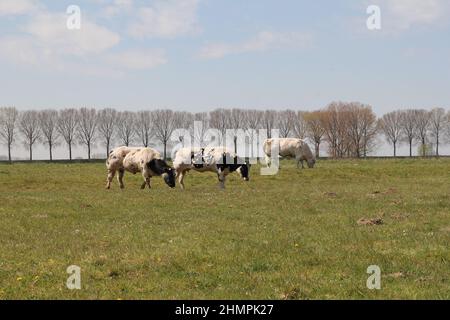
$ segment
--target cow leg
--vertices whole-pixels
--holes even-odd
[[[111,188],[111,184],[113,179],[115,175],[115,170],[112,170],[108,169],[108,173],[107,180],[106,189],[110,189]]]
[[[123,169],[119,169],[118,178],[119,185],[121,189],[124,189],[125,185],[124,187],[123,179],[125,172],[126,171],[122,168]]]
[[[149,188],[151,188],[150,183],[150,177],[148,173],[144,170],[142,173],[142,174],[144,181],[142,185],[141,184],[141,189],[145,189],[145,188],[148,184]]]
[[[185,174],[186,176],[187,171],[185,170],[186,171],[181,171],[177,172],[177,177],[175,178],[177,178],[181,188],[183,190],[185,189],[184,180]]]
[[[296,157],[297,165],[297,169],[301,168],[300,167],[300,162],[301,164],[302,169],[304,169],[304,166],[303,159],[300,157]]]
[[[151,189],[151,179],[149,176],[146,180],[147,186],[148,184],[149,189]]]
[[[267,155],[265,157],[266,166],[268,166],[269,167],[271,163],[271,157]]]
[[[222,172],[219,171],[218,174],[219,185],[220,189],[225,189],[225,185],[226,175]]]

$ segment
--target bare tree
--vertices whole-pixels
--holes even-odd
[[[126,146],[130,146],[133,142],[135,135],[135,117],[133,113],[129,111],[118,112],[117,129],[117,135],[122,144]]]
[[[52,161],[53,159],[53,148],[57,145],[57,141],[59,136],[57,130],[58,112],[55,110],[44,110],[39,113],[39,123],[42,134],[42,138],[49,149],[49,160]]]
[[[210,127],[219,131],[221,135],[219,143],[222,143],[226,133],[226,130],[230,128],[231,126],[230,122],[231,116],[231,111],[226,109],[217,109],[215,110],[210,112],[209,117],[210,115]]]
[[[229,118],[230,129],[232,130],[233,136],[234,152],[236,153],[238,152],[238,148],[237,143],[238,139],[237,134],[238,134],[238,130],[244,130],[244,114],[243,110],[235,108],[233,108],[230,113],[229,115],[230,119]]]
[[[19,129],[22,134],[24,139],[23,141],[25,145],[29,151],[29,160],[32,161],[33,159],[33,146],[38,139],[40,138],[41,134],[39,123],[38,112],[36,111],[25,111],[20,114],[19,121]]]
[[[243,111],[244,127],[247,129],[252,129],[256,130],[260,128],[262,124],[262,120],[264,115],[264,111],[257,110],[253,110],[249,109],[251,110],[245,110]]]
[[[397,146],[401,137],[402,133],[402,113],[399,111],[394,111],[384,115],[379,121],[379,127],[385,136],[386,140],[393,145],[393,152],[395,158],[397,155]]]
[[[315,153],[317,159],[320,155],[320,146],[322,142],[323,138],[325,134],[325,131],[322,124],[322,118],[324,114],[322,111],[315,111],[309,112],[304,114],[304,118],[306,123],[307,135],[310,140],[314,142],[315,148]]]
[[[257,143],[257,135],[258,137],[257,130],[261,128],[264,111],[254,110],[243,110],[243,125],[249,137],[250,141],[249,140],[250,146],[250,150],[252,157],[257,158],[257,153],[258,147],[256,144],[256,150],[254,150],[255,145],[255,139]]]
[[[361,105],[361,112],[362,140],[362,155],[367,158],[368,153],[374,149],[376,138],[378,131],[377,122],[377,118],[375,114],[372,110],[372,107],[368,105]]]
[[[98,112],[98,131],[101,138],[106,148],[106,157],[108,157],[110,152],[111,144],[112,144],[114,135],[116,131],[117,119],[117,111],[113,109],[107,108],[109,109],[104,109]]]
[[[291,133],[294,129],[294,123],[297,119],[296,118],[296,114],[294,111],[290,110],[283,110],[285,111],[281,111],[277,112],[276,121],[276,125],[279,130],[280,136],[280,137],[285,138],[289,137]]]
[[[152,113],[149,111],[140,111],[135,114],[136,132],[137,137],[139,138],[142,144],[146,147],[148,147],[151,139],[154,134],[153,130]]]
[[[194,116],[192,113],[188,112],[180,111],[178,111],[174,113],[174,120],[175,124],[174,125],[175,129],[181,129],[186,130],[188,131],[190,136],[192,136],[193,125],[194,123]],[[183,142],[184,136],[185,135],[180,134],[178,138],[180,142]]]
[[[12,162],[11,152],[11,148],[14,142],[15,134],[16,123],[18,118],[18,112],[16,108],[12,107],[6,107],[0,109],[0,137],[3,142],[7,145],[8,151],[8,156],[9,162]]]
[[[277,118],[277,112],[273,110],[265,110],[262,119],[262,126],[267,132],[267,138],[269,138],[269,140],[272,136],[272,130],[275,129]]]
[[[289,115],[292,116],[293,120],[292,130],[296,138],[302,139],[302,140],[306,138],[308,129],[307,127],[307,123],[305,119],[305,114],[307,114],[303,111],[299,111],[295,112],[297,113],[293,112]]]
[[[192,132],[192,136],[194,143],[198,143],[200,147],[201,146],[204,146],[205,141],[205,134],[206,132],[209,128],[209,116],[207,112],[200,112],[194,114],[194,121],[198,123],[199,125],[194,128]]]
[[[57,129],[60,135],[62,136],[68,147],[69,153],[69,160],[72,161],[72,149],[74,142],[76,134],[78,123],[78,111],[75,109],[66,109],[59,112],[57,124]]]
[[[173,132],[176,128],[176,124],[174,112],[171,110],[156,110],[153,114],[153,120],[155,131],[155,135],[158,140],[163,144],[164,154],[164,159],[168,158],[167,157],[167,145],[171,136]]]
[[[352,139],[350,139],[349,118],[349,110],[348,105],[342,102],[332,102],[323,112],[323,116],[321,119],[325,133],[325,137],[328,144],[329,154],[335,158],[339,158],[351,155]]]
[[[346,105],[346,116],[348,127],[348,137],[350,141],[351,154],[356,157],[366,156],[368,151],[369,142],[374,133],[374,129],[376,121],[376,117],[373,113],[370,106],[364,105],[354,102]]]
[[[412,147],[414,140],[416,136],[416,119],[415,121],[416,110],[408,109],[410,110],[405,110],[401,111],[401,123],[402,133],[404,138],[407,142],[409,145],[409,156],[412,157]]]
[[[416,110],[415,113],[415,118],[416,134],[418,139],[421,143],[421,148],[422,156],[425,157],[426,155],[426,147],[427,139],[430,127],[430,122],[431,116],[430,112],[429,112],[425,110]]]
[[[97,123],[98,119],[96,109],[81,108],[78,113],[78,128],[77,135],[79,142],[87,147],[88,155],[88,159],[91,160],[91,149],[96,137]]]
[[[435,150],[436,156],[439,156],[439,147],[441,142],[441,138],[442,132],[448,124],[448,118],[447,118],[445,109],[441,108],[435,108],[431,110],[430,119],[430,128],[431,134],[434,139],[436,147],[436,152]]]

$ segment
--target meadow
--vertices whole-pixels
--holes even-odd
[[[450,159],[321,160],[313,170],[297,170],[293,161],[283,161],[280,173],[275,176],[260,176],[258,166],[252,166],[250,182],[241,181],[236,174],[229,176],[226,190],[218,190],[216,175],[191,172],[185,177],[186,190],[168,188],[160,178],[153,178],[153,190],[140,190],[141,176],[125,175],[126,190],[120,190],[115,179],[111,190],[105,190],[106,169],[103,163],[66,163],[0,164],[0,299],[433,299],[450,299]],[[81,267],[81,290],[66,289],[67,269],[71,264]],[[369,265],[379,265],[382,273],[380,290],[369,290],[366,285]],[[381,225],[361,225],[357,223],[360,218],[383,219]]]

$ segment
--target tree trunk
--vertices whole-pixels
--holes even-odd
[[[320,156],[320,143],[316,143],[315,148],[315,153],[317,160]]]
[[[439,136],[437,133],[436,140],[436,156],[439,157]]]
[[[425,139],[422,139],[422,156],[425,157],[426,157],[426,144]]]
[[[394,151],[394,158],[397,156],[396,151],[396,142],[393,143]]]
[[[32,146],[30,143],[29,148],[29,160],[32,161],[33,160],[32,151]]]
[[[110,143],[108,140],[106,143],[106,152],[107,150],[106,154],[106,158],[108,159],[110,151],[109,148],[110,150]]]
[[[165,140],[164,145],[164,160],[168,159],[167,158],[166,155],[167,147],[167,143]]]
[[[91,158],[91,147],[89,142],[88,144],[88,160],[92,159]]]
[[[412,140],[410,140],[409,143],[409,149],[410,157],[412,157]]]
[[[69,146],[69,160],[72,161],[72,146],[70,142],[68,146]]]
[[[50,161],[53,161],[52,149],[52,145],[53,144],[49,143],[49,153]]]
[[[8,158],[10,163],[12,163],[11,148],[11,143],[8,143]]]

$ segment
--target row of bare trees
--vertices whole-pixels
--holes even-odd
[[[419,109],[412,109],[395,111],[385,114],[379,121],[379,127],[385,136],[387,141],[394,147],[394,157],[396,154],[398,144],[404,141],[409,145],[409,155],[412,156],[412,149],[415,141],[420,144],[420,151],[422,156],[426,156],[431,150],[427,150],[428,143],[431,142],[435,147],[434,154],[440,156],[439,148],[445,138],[447,138],[450,132],[450,114],[444,108],[435,108],[430,111]]]
[[[100,144],[104,146],[107,155],[114,144],[127,145],[134,144],[148,146],[155,141],[163,146],[165,158],[170,140],[176,129],[182,128],[191,130],[193,137],[202,143],[206,130],[210,128],[217,129],[224,137],[226,130],[245,131],[256,129],[265,129],[270,139],[272,129],[278,129],[281,137],[294,137],[308,140],[314,145],[316,156],[320,156],[321,144],[326,144],[329,156],[337,158],[348,157],[365,157],[376,149],[378,135],[382,134],[393,147],[393,153],[396,157],[399,144],[408,143],[411,157],[413,145],[419,143],[422,156],[428,155],[430,142],[435,146],[435,154],[439,156],[439,147],[445,138],[450,135],[450,114],[440,107],[429,111],[418,109],[399,110],[388,113],[378,119],[370,106],[355,102],[350,103],[334,102],[323,109],[311,112],[288,110],[279,111],[271,110],[225,109],[216,109],[210,112],[195,113],[175,111],[167,109],[162,110],[133,112],[110,109],[97,110],[93,108],[32,111],[20,112],[14,107],[0,108],[0,139],[8,147],[8,160],[12,161],[11,149],[14,142],[19,139],[29,151],[29,159],[33,160],[33,147],[37,143],[43,143],[49,148],[49,160],[53,160],[53,149],[62,143],[67,146],[70,161],[72,158],[72,147],[77,144],[85,146],[87,153],[87,158],[91,160],[91,153],[94,146]],[[194,121],[200,122],[201,126],[194,132],[193,125]],[[249,135],[252,140],[254,135]]]

